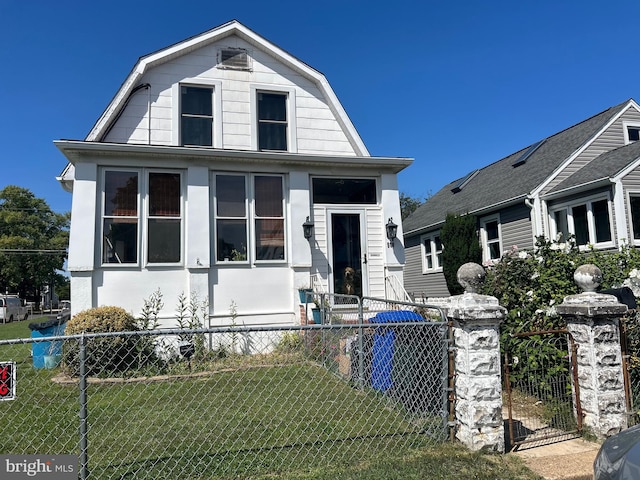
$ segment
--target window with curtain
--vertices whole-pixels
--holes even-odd
[[[175,263],[181,260],[182,201],[181,188],[181,177],[179,173],[150,172],[148,179],[148,202],[147,237],[148,263]]]
[[[135,171],[106,171],[104,175],[102,262],[106,264],[130,264],[138,262],[138,228],[139,174]]]

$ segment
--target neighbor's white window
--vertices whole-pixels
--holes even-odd
[[[500,260],[502,252],[501,227],[499,216],[493,216],[491,217],[486,217],[480,220],[481,243],[483,252],[483,261],[491,261]]]
[[[612,233],[613,229],[611,219],[611,207],[608,195],[601,195],[588,198],[551,206],[549,210],[551,235],[556,238],[561,233],[561,240],[566,240],[570,234],[575,236],[576,246],[585,247],[590,244],[600,248],[613,247]]]
[[[640,192],[634,192],[629,194],[629,208],[631,224],[631,229],[633,237],[633,245],[640,245]]]
[[[285,260],[285,205],[283,177],[278,175],[217,174],[215,178],[215,189],[214,208],[216,232],[216,262],[250,262],[281,261]]]
[[[440,237],[439,232],[435,232],[421,237],[423,265],[423,273],[430,273],[442,270],[442,251],[443,249]]]
[[[182,182],[180,173],[142,170],[105,170],[103,178],[102,227],[102,264],[138,264],[140,255],[140,229],[144,227],[144,249],[147,263],[180,263],[182,253]]]
[[[634,142],[640,140],[640,124],[636,123],[628,123],[624,122],[623,125],[625,140],[625,144],[633,143]]]

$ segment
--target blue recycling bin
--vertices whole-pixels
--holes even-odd
[[[32,342],[32,352],[33,366],[36,368],[51,368],[45,362],[45,356],[61,356],[62,352],[62,341],[58,341],[52,342],[48,341]],[[39,323],[30,323],[28,327],[32,330],[31,338],[38,338],[58,336],[64,335],[64,331],[66,326],[66,322],[59,319],[54,319]]]
[[[372,351],[371,368],[371,384],[374,389],[384,392],[390,389],[393,385],[393,380],[392,376],[395,345],[395,333],[392,328],[382,327],[377,327],[374,335]],[[398,310],[378,313],[372,320],[373,323],[391,323],[425,321],[422,316],[412,311]]]

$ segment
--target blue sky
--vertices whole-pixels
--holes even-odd
[[[62,0],[0,0],[0,189],[12,184],[27,188],[59,212],[71,210],[71,196],[54,180],[67,163],[52,143],[56,139],[84,139],[139,57],[235,19],[325,74],[372,155],[412,157],[415,163],[399,175],[399,191],[420,198],[474,169],[486,165],[629,98],[640,100],[640,64],[636,57],[640,4],[637,0],[471,1],[446,2],[397,0],[393,2],[329,0],[323,2],[246,0],[241,2],[117,0],[102,2]]]

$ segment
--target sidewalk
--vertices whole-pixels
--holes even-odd
[[[593,480],[593,463],[599,448],[600,444],[579,439],[574,439],[532,448],[523,448],[510,454],[520,457],[529,469],[548,480]]]

